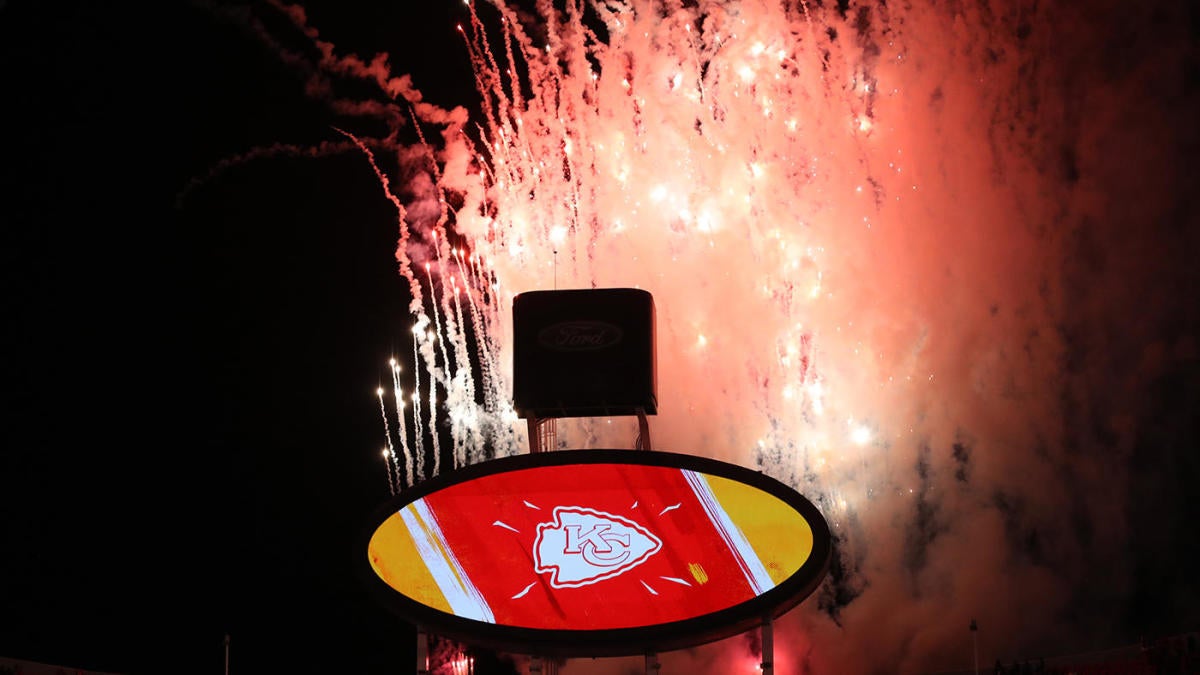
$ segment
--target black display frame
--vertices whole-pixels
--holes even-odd
[[[565,657],[602,657],[635,655],[694,647],[741,634],[786,613],[814,592],[826,575],[832,554],[832,535],[824,517],[813,503],[785,484],[761,472],[710,458],[672,452],[604,449],[584,449],[525,454],[489,460],[444,473],[406,489],[374,509],[356,542],[354,567],[371,595],[391,611],[426,631],[468,644],[513,653]],[[482,477],[540,467],[592,464],[622,464],[678,468],[733,480],[775,496],[797,512],[811,527],[813,543],[811,554],[797,571],[773,588],[749,600],[718,611],[671,622],[616,629],[541,629],[497,624],[465,618],[428,606],[395,590],[376,574],[369,561],[368,546],[371,538],[385,520],[414,501],[441,490]]]

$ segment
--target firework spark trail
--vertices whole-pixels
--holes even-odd
[[[397,493],[396,481],[393,476],[393,468],[389,467],[386,471],[387,475],[389,490],[389,494],[394,495]],[[385,464],[393,464],[393,456],[392,452],[385,448],[382,453]]]
[[[445,408],[449,417],[451,426],[453,464],[456,468],[467,465],[466,445],[473,436],[475,427],[471,422],[476,405],[471,384],[472,380],[470,368],[455,368],[450,381]],[[452,318],[456,327],[464,326],[459,297],[461,290],[452,275],[451,280],[453,301],[452,305],[453,313],[448,315],[448,324]],[[454,345],[456,364],[469,363],[468,346],[464,338],[454,340]]]
[[[431,329],[423,333],[421,342],[430,383],[428,390],[429,417],[428,424],[433,462],[433,476],[440,472],[440,436],[437,426],[437,384],[441,384],[447,392],[446,403],[457,402],[454,396],[453,367],[445,343],[450,342],[457,351],[461,349],[461,343],[447,307],[439,311],[439,304],[446,305],[448,301],[445,296],[450,293],[450,288],[443,287],[439,297],[432,270],[432,265],[428,262],[424,265],[430,289],[433,315]],[[441,257],[438,255],[439,278],[446,278]],[[437,229],[433,230],[435,251],[440,251],[438,244],[445,237],[436,237]],[[437,356],[440,352],[442,368],[438,367]],[[457,435],[453,442],[457,444]]]
[[[469,262],[469,282],[465,289],[475,344],[474,353],[479,371],[478,378],[472,377],[468,380],[473,401],[476,386],[482,386],[483,415],[472,415],[472,436],[463,447],[464,463],[467,456],[478,458],[478,449],[490,445],[495,449],[511,448],[515,442],[512,438],[512,422],[501,422],[496,415],[505,409],[512,410],[502,389],[504,378],[497,364],[495,341],[487,327],[488,315],[476,300],[476,292],[487,298],[491,291],[481,273],[477,255],[471,254]],[[456,258],[462,271],[460,250],[456,248]],[[500,455],[513,454],[501,450]],[[459,316],[460,325],[464,320]]]
[[[417,276],[413,271],[413,261],[410,255],[411,233],[408,222],[409,210],[392,191],[390,178],[380,169],[368,144],[349,132],[335,127],[335,130],[349,138],[366,157],[382,188],[387,199],[397,211],[398,216],[397,221],[399,236],[396,252],[396,257],[400,267],[400,273],[408,281],[410,296],[410,311],[416,314],[423,314],[423,293]]]
[[[383,420],[386,446],[383,451],[383,456],[388,466],[388,481],[391,494],[396,494],[396,485],[403,485],[403,480],[400,475],[398,466],[389,423],[387,417],[387,410],[383,399],[384,393],[383,389],[379,388],[376,392],[379,402],[381,415]],[[393,471],[396,475],[393,479]]]
[[[416,320],[413,329],[413,357],[415,385],[412,397],[413,408],[414,452],[409,452],[405,430],[402,395],[393,365],[393,375],[397,400],[397,413],[400,420],[402,444],[405,450],[405,459],[410,485],[425,476],[424,432],[421,415],[420,388],[420,364],[424,362],[428,369],[430,384],[429,391],[432,438],[434,467],[433,474],[437,473],[440,453],[435,423],[431,420],[436,414],[436,389],[437,375],[436,358],[424,337],[429,320],[424,309],[424,296],[418,276],[413,270],[414,262],[410,254],[412,237],[409,222],[410,211],[392,191],[390,178],[378,166],[374,154],[365,142],[349,132],[335,127],[335,130],[349,138],[367,158],[388,200],[397,209],[399,237],[396,253],[401,275],[408,281],[410,296],[409,308]],[[428,108],[433,117],[444,120],[452,118],[441,111]],[[436,292],[427,262],[425,267],[430,283],[431,294]],[[434,326],[437,326],[436,316],[437,296],[433,294],[431,304],[435,312]],[[332,53],[325,49],[327,61],[332,58]]]
[[[413,409],[414,453],[416,465],[416,474],[413,479],[414,483],[427,477],[425,466],[424,434],[423,430],[420,392],[421,388],[420,366],[421,362],[419,347],[424,331],[423,314],[412,328],[413,340],[413,360],[414,386],[411,399]]]
[[[1128,241],[1148,217],[1171,219],[1170,185],[1153,185],[1135,169],[1174,158],[1166,131],[1194,127],[1162,113],[1143,129],[1124,123],[1148,113],[1144,86],[1098,61],[1108,29],[1097,17],[1060,4],[953,3],[944,7],[750,1],[568,3],[562,14],[539,2],[539,28],[528,28],[503,0],[472,6],[464,38],[480,99],[477,139],[462,133],[462,120],[428,105],[413,110],[418,124],[443,130],[436,152],[421,138],[421,159],[437,183],[425,211],[406,205],[397,257],[447,260],[447,226],[486,262],[474,327],[483,399],[478,434],[454,440],[472,462],[519,451],[521,434],[509,402],[512,298],[522,291],[559,287],[640,287],[655,295],[661,408],[654,422],[656,446],[750,465],[789,483],[818,503],[839,539],[836,572],[818,594],[780,622],[780,672],[894,672],[941,668],[971,617],[987,628],[997,654],[1051,644],[1060,630],[1103,632],[1123,589],[1094,595],[1128,570],[1095,571],[1090,559],[1128,566],[1125,504],[1111,477],[1124,474],[1138,400],[1131,385],[1095,387],[1123,346],[1102,339],[1131,329],[1104,313],[1109,301],[1160,324],[1171,308],[1131,291],[1092,292],[1086,237]],[[435,318],[453,292],[443,268],[429,279],[433,322],[415,300],[414,364],[425,362],[431,393],[439,382],[432,339],[465,342],[466,331]],[[558,425],[565,446],[624,446],[627,428],[587,419]],[[1139,148],[1141,162],[1130,168],[1098,149],[1109,136]],[[1113,261],[1134,288],[1148,288],[1147,264]],[[491,44],[479,12],[497,10],[502,43]],[[1088,363],[1072,365],[1066,356],[1071,339],[1095,351]],[[1122,7],[1121,22],[1149,22],[1150,10]],[[1129,382],[1146,382],[1162,370],[1129,368]],[[1088,609],[1064,626],[1058,618],[1081,601]],[[1142,261],[1172,252],[1145,244]],[[1065,44],[1058,29],[1068,25],[1081,36]],[[703,660],[700,649],[664,659]],[[1078,522],[1105,523],[1079,535]],[[432,246],[408,230],[434,233]],[[1111,441],[1096,439],[1116,419]],[[713,667],[733,667],[723,651]],[[1105,194],[1115,189],[1137,207]],[[1094,115],[1103,103],[1120,112]],[[432,397],[429,430],[436,438]]]
[[[484,383],[496,381],[501,375],[496,373],[489,344],[485,337],[486,333],[483,322],[484,318],[480,308],[476,302],[476,293],[482,292],[486,293],[476,262],[477,256],[471,254],[464,269],[461,249],[455,248],[455,256],[458,270],[465,280],[464,288],[467,298],[467,306],[475,342],[475,352],[478,356],[479,380]],[[497,409],[488,389],[483,390],[483,404],[486,413],[494,413]],[[475,378],[471,378],[471,386],[475,386]]]
[[[486,440],[481,434],[480,416],[478,413],[481,406],[484,412],[488,411],[487,401],[477,402],[476,380],[491,376],[483,372],[487,367],[486,350],[476,346],[479,374],[475,373],[470,366],[473,360],[465,334],[466,324],[460,295],[464,293],[468,296],[469,309],[476,331],[480,328],[475,316],[475,309],[470,300],[471,288],[456,286],[454,290],[454,307],[457,324],[464,333],[464,337],[458,342],[457,357],[468,366],[460,368],[456,374],[457,392],[457,400],[447,405],[459,408],[451,419],[459,429],[455,434],[455,456],[459,466],[469,463],[470,451],[485,444]]]
[[[400,365],[393,358],[390,363],[394,400],[395,413],[398,421],[398,434],[405,462],[405,474],[407,482],[401,484],[409,486],[415,484],[416,480],[413,453],[409,446],[407,436],[407,425],[404,412],[406,406],[403,399],[403,391],[400,380]]]

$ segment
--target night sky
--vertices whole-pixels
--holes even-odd
[[[374,388],[386,382],[388,357],[410,349],[407,285],[396,270],[396,215],[363,155],[350,149],[303,157],[287,149],[346,143],[336,126],[369,136],[382,130],[340,115],[304,90],[305,71],[280,55],[300,45],[277,15],[260,5],[0,1],[0,139],[0,271],[3,275],[3,422],[0,426],[0,656],[129,675],[222,672],[224,635],[231,635],[231,673],[411,673],[414,629],[368,596],[354,572],[357,540],[370,512],[390,495],[379,451],[384,437]],[[357,1],[304,3],[322,36],[366,56],[384,50],[432,101],[471,105],[472,74],[454,24],[465,16],[460,2]],[[1155,391],[1173,412],[1148,436],[1196,476],[1194,404],[1198,400],[1194,355],[1188,367]],[[1146,568],[1164,583],[1146,582],[1133,610],[1155,622],[1154,592],[1183,586],[1197,600],[1191,574],[1161,562]],[[1195,275],[1179,274],[1173,297],[1196,299]],[[280,43],[267,44],[246,19],[261,20]],[[1181,562],[1200,560],[1194,541],[1180,543]],[[1178,333],[1195,330],[1195,312],[1180,315]],[[1171,615],[1198,617],[1194,605]]]
[[[174,3],[15,2],[0,6],[0,78],[4,91],[2,242],[4,289],[4,420],[0,457],[0,656],[117,673],[216,673],[223,667],[223,635],[231,634],[231,672],[403,672],[412,665],[413,629],[366,597],[351,565],[355,540],[370,511],[390,494],[379,453],[384,437],[374,392],[408,329],[405,289],[394,269],[395,217],[362,155],[348,152],[316,160],[263,159],[203,180],[217,163],[255,147],[343,140],[330,113],[304,96],[301,79],[223,9]],[[421,52],[456,40],[452,8],[429,11],[416,28],[396,3],[342,3],[327,30],[386,49],[433,74]]]

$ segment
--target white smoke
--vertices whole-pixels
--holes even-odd
[[[1183,6],[1064,2],[824,3],[735,0],[538,3],[536,18],[495,0],[472,10],[464,35],[476,69],[480,116],[470,122],[421,99],[410,79],[396,79],[384,60],[342,62],[325,42],[318,68],[343,78],[357,73],[409,102],[432,155],[414,165],[401,218],[401,270],[425,299],[414,311],[441,336],[424,341],[420,367],[440,383],[458,464],[523,451],[523,432],[509,405],[511,302],[517,292],[547,288],[640,287],[653,293],[658,313],[659,415],[651,421],[655,448],[704,455],[763,469],[817,502],[835,532],[837,560],[825,586],[777,624],[778,672],[847,673],[921,672],[970,664],[969,622],[978,620],[983,661],[1130,638],[1126,604],[1141,560],[1128,552],[1146,476],[1129,472],[1158,402],[1145,395],[1182,365],[1195,369],[1195,272],[1184,263],[1196,247],[1195,172],[1183,168],[1196,144],[1194,54]],[[666,672],[735,672],[748,653],[743,637],[662,656]],[[628,447],[635,432],[626,420],[558,424],[559,440],[568,447]],[[631,666],[582,659],[565,667],[570,674]]]

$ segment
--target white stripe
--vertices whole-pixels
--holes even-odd
[[[495,619],[489,607],[462,570],[446,543],[435,518],[422,498],[403,509],[399,513],[421,557],[450,606],[456,616],[495,623]]]
[[[773,588],[775,584],[751,545],[718,501],[704,475],[688,470],[681,470],[694,493],[704,508],[709,519],[720,534],[734,556],[753,591],[759,595]]]
[[[415,505],[418,511],[425,520],[427,525],[437,538],[445,552],[445,557],[453,566],[457,573],[457,577],[460,581],[468,595],[483,614],[480,620],[495,623],[493,612],[481,593],[474,585],[471,579],[461,566],[453,552],[446,542],[436,516],[429,508],[424,499],[419,499]]]

